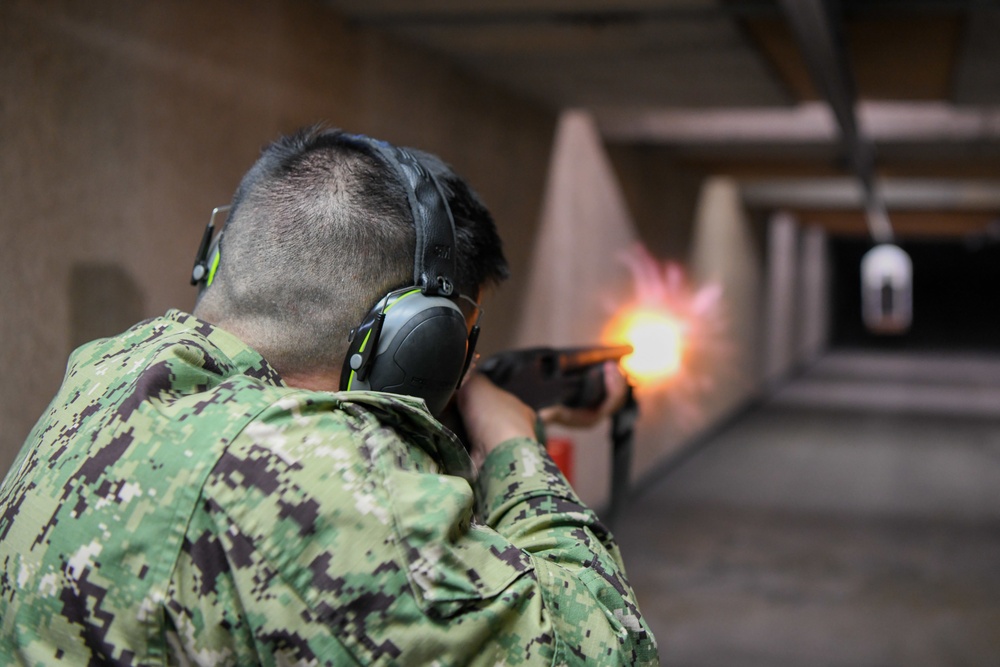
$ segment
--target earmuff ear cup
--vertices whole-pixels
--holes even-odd
[[[385,317],[377,341],[368,341],[377,347],[365,370],[360,374],[345,365],[343,388],[370,390],[415,396],[424,399],[430,412],[436,415],[441,413],[453,394],[464,372],[467,360],[469,332],[465,316],[455,303],[443,297],[428,297],[415,290],[399,298],[385,309]]]
[[[441,307],[433,307],[422,311],[416,316],[408,320],[388,342],[386,349],[376,357],[368,380],[372,388],[379,391],[416,396],[424,399],[430,412],[436,416],[441,413],[456,389],[465,365],[467,337],[466,323],[459,310]]]

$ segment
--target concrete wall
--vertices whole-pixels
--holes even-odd
[[[826,231],[817,225],[808,225],[802,232],[800,251],[800,268],[797,282],[799,286],[798,303],[801,324],[796,348],[798,365],[807,366],[816,361],[829,348],[831,320],[831,299],[830,292],[831,270]]]
[[[764,328],[764,347],[762,354],[764,380],[769,387],[777,387],[789,377],[817,360],[829,345],[831,312],[829,288],[830,272],[826,232],[817,225],[804,225],[788,211],[772,212],[767,223],[767,287],[765,297],[766,320]]]
[[[700,331],[694,352],[687,357],[684,376],[660,396],[647,397],[638,427],[633,479],[644,484],[651,482],[664,464],[764,391],[764,353],[768,335],[766,317],[769,301],[766,279],[769,268],[766,228],[755,221],[744,206],[740,184],[736,179],[711,173],[700,165],[683,161],[665,147],[611,145],[608,150],[641,241],[656,258],[682,263],[693,291],[712,285],[720,289],[719,318],[706,318],[721,327]],[[782,289],[794,290],[794,275],[783,276]]]
[[[641,144],[634,145],[608,144],[607,150],[639,235],[652,254],[659,258],[687,263],[695,227],[693,223],[699,202],[702,183],[708,175],[701,167],[688,163],[681,163],[668,148]]]
[[[764,344],[765,282],[766,261],[759,232],[744,206],[738,181],[726,176],[711,176],[703,182],[694,219],[694,226],[689,258],[689,271],[694,285],[718,287],[720,296],[715,327],[706,328],[696,358],[692,360],[690,372],[695,380],[690,391],[696,409],[691,413],[688,424],[681,424],[680,440],[682,444],[690,442],[739,411],[764,391],[763,381],[762,352]]]
[[[797,350],[794,342],[797,332],[798,318],[802,316],[798,311],[799,301],[797,297],[798,277],[803,268],[799,255],[800,231],[798,222],[789,212],[780,211],[771,215],[767,223],[768,249],[767,255],[766,342],[763,358],[765,382],[777,383],[795,367]]]
[[[705,178],[698,189],[697,201],[691,221],[684,269],[688,287],[688,312],[692,315],[682,369],[661,395],[648,396],[646,402],[640,402],[641,414],[638,426],[633,479],[643,487],[655,481],[665,462],[670,462],[716,427],[740,411],[763,392],[761,357],[764,319],[764,275],[766,263],[757,228],[744,207],[739,185],[733,178],[718,175]],[[675,227],[667,226],[664,234]]]
[[[528,250],[536,228],[555,115],[466,76],[433,55],[347,25],[319,2],[247,0],[129,2],[125,0],[4,0],[0,5],[0,185],[0,348],[7,380],[0,387],[0,474],[5,472],[29,429],[59,385],[68,352],[79,342],[116,332],[137,319],[192,305],[195,290],[186,283],[197,244],[212,207],[225,202],[262,145],[284,132],[319,121],[437,152],[474,183],[498,219],[516,278],[491,301],[482,346],[487,351],[505,347],[521,294]]]
[[[633,280],[623,255],[637,243],[631,215],[596,125],[588,111],[567,109],[560,116],[552,151],[540,227],[535,240],[529,278],[529,292],[525,295],[514,347],[564,347],[589,346],[605,343],[605,329],[618,310],[634,298]],[[584,501],[595,508],[608,500],[610,489],[611,446],[607,422],[586,430],[549,427],[548,437],[568,439],[573,445],[571,482]],[[636,441],[636,449],[644,449],[646,442]]]
[[[688,328],[682,371],[657,385],[640,385],[637,390],[640,407],[632,469],[633,482],[652,480],[662,466],[720,421],[731,416],[762,391],[762,334],[765,323],[765,255],[760,232],[745,209],[739,184],[733,178],[709,177],[681,166],[664,151],[643,146],[606,148],[588,114],[570,110],[562,115],[554,146],[545,201],[517,343],[522,346],[539,345],[573,346],[599,343],[611,318],[622,310],[638,306],[668,309],[685,319]],[[574,445],[574,484],[586,503],[599,507],[609,500],[611,458],[607,424],[587,432],[551,428],[549,434],[569,439]],[[783,274],[783,288],[794,292],[794,273]],[[634,253],[637,240],[649,251],[649,262]]]

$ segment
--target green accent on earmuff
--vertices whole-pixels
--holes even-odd
[[[371,335],[371,329],[366,334],[359,349],[359,353],[364,351]],[[347,389],[349,391],[351,390],[353,382],[356,376],[356,371],[352,370],[349,377]]]
[[[411,290],[402,294],[397,298],[393,302],[387,306],[383,312],[387,312],[393,307],[405,298],[415,293],[421,292],[421,288],[415,288]]]
[[[221,256],[221,252],[217,250],[214,254],[212,259],[212,263],[206,280],[206,287],[211,285],[213,281],[219,266]]]
[[[400,295],[389,304],[382,310],[382,314],[388,313],[393,307],[407,297],[422,291],[418,288],[415,288]],[[372,333],[370,328],[366,333],[357,351],[359,353],[363,353],[367,346]],[[357,370],[352,370],[349,375],[346,391],[350,391],[357,374]]]

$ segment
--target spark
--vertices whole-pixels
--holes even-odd
[[[646,397],[654,396],[669,400],[679,421],[690,424],[699,421],[699,405],[704,397],[716,387],[720,368],[725,366],[730,355],[722,289],[714,283],[693,287],[679,263],[658,261],[642,246],[637,244],[619,256],[632,273],[634,292],[633,299],[617,309],[606,326],[602,337],[605,344],[630,344],[635,351],[622,359],[622,366],[639,393]]]
[[[625,311],[614,320],[610,326],[612,339],[620,340],[632,345],[634,351],[622,360],[622,365],[631,377],[641,384],[651,384],[662,378],[672,377],[681,369],[684,344],[683,324],[675,317],[668,313],[653,309]]]

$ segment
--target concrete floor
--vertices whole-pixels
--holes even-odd
[[[832,355],[641,491],[616,529],[632,583],[659,642],[664,665],[682,667],[751,667],[1000,665],[1000,362],[994,359],[895,357],[843,353]]]

